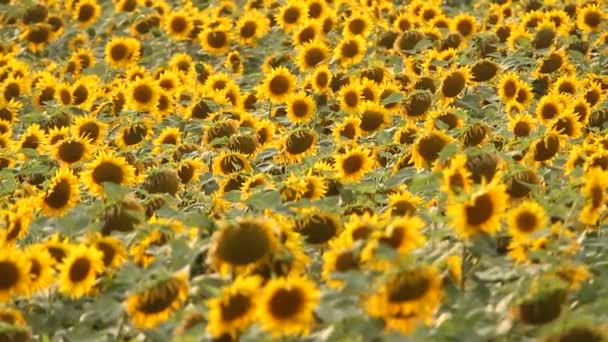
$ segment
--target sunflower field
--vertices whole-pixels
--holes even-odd
[[[608,341],[608,1],[599,0],[0,0],[0,341],[363,341],[568,341],[585,342]]]

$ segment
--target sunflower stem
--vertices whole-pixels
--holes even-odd
[[[461,274],[460,285],[461,291],[465,291],[466,275],[466,271],[465,266],[466,266],[465,262],[467,255],[467,248],[466,244],[463,243],[462,247],[461,262]]]

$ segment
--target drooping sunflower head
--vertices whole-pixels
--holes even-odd
[[[424,118],[428,111],[431,107],[433,103],[433,94],[428,90],[416,90],[409,94],[405,101],[403,105],[404,113],[407,118],[417,119]]]
[[[259,218],[244,218],[234,222],[222,222],[222,227],[214,234],[212,246],[208,256],[208,262],[221,273],[224,274],[232,269],[237,271],[247,267],[254,267],[266,261],[279,247],[279,243],[271,225],[271,221]]]
[[[286,158],[291,162],[296,163],[302,160],[305,156],[316,153],[318,137],[317,133],[312,130],[302,128],[304,129],[298,129],[290,132],[283,140],[282,146],[286,155]]]
[[[187,300],[189,287],[187,276],[181,273],[163,279],[157,280],[151,285],[145,288],[143,291],[133,294],[127,298],[124,304],[131,321],[137,327],[143,329],[153,329],[163,322],[170,318],[173,313],[181,308]]]
[[[444,147],[451,143],[453,139],[441,132],[436,130],[431,131],[418,137],[412,149],[412,160],[418,168],[423,168],[432,164],[439,159],[439,156]]]
[[[230,175],[235,173],[244,172],[250,172],[252,169],[249,161],[246,155],[242,153],[236,152],[229,152],[223,151],[214,159],[213,166],[213,170],[214,174],[221,175]]]
[[[305,242],[314,245],[321,245],[326,243],[333,238],[336,237],[341,229],[339,218],[335,215],[328,212],[312,212],[298,218],[294,221],[293,227],[294,231],[301,235],[303,237]]]
[[[567,297],[567,291],[564,289],[557,288],[553,287],[538,293],[533,294],[530,298],[524,300],[513,309],[514,314],[518,320],[525,324],[532,325],[541,325],[546,324],[555,320],[562,314],[564,303]]]

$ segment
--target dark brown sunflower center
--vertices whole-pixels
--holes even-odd
[[[134,88],[132,93],[133,99],[137,102],[141,104],[147,104],[151,102],[154,97],[154,92],[153,88],[149,85],[145,84],[140,84]]]
[[[123,43],[118,43],[114,45],[113,45],[110,50],[110,55],[113,61],[120,61],[127,58],[129,51],[128,47]]]
[[[176,284],[170,280],[168,282],[150,290],[146,291],[146,293],[139,296],[140,300],[136,310],[149,315],[159,313],[170,307],[178,297],[180,292],[180,284]]]
[[[348,23],[348,29],[350,33],[354,35],[358,35],[362,34],[367,27],[367,23],[361,18],[355,18]]]
[[[220,258],[224,261],[234,265],[245,265],[256,262],[268,254],[271,247],[270,238],[264,228],[253,222],[244,222],[235,226],[229,227],[223,232],[218,240],[217,250]]]
[[[493,78],[496,74],[498,70],[498,65],[490,61],[482,61],[475,64],[471,69],[473,77],[473,81],[478,82],[484,82],[489,80]]]
[[[31,28],[28,32],[26,39],[30,42],[36,44],[41,44],[46,43],[49,39],[50,34],[50,30],[45,26],[36,26],[38,27]]]
[[[118,165],[111,162],[103,162],[94,168],[92,173],[92,177],[93,181],[97,184],[101,184],[105,182],[109,182],[117,184],[121,184],[124,179],[124,174],[122,168]]]
[[[543,28],[538,31],[537,31],[533,41],[532,43],[536,49],[544,49],[550,47],[553,43],[554,40],[556,36],[556,32],[551,28]]]
[[[489,193],[485,193],[475,197],[473,204],[467,205],[465,207],[465,211],[467,224],[477,226],[475,225],[480,225],[486,222],[492,217],[494,209],[494,205],[491,197]]]
[[[521,320],[527,324],[538,325],[545,324],[554,320],[559,317],[562,311],[562,304],[565,298],[565,291],[561,290],[554,290],[554,291],[540,298],[530,300],[526,301],[519,305],[519,315]]]
[[[275,75],[277,76],[273,77],[269,83],[269,91],[274,95],[282,95],[288,92],[289,92],[290,88],[291,88],[289,79],[283,75]]]
[[[94,122],[88,122],[86,123],[85,123],[79,127],[79,136],[82,136],[89,139],[95,142],[98,138],[100,133],[100,127]]]
[[[61,247],[57,246],[49,246],[48,245],[47,250],[49,253],[53,258],[55,262],[60,263],[61,263],[63,259],[67,256],[67,253],[65,249]]]
[[[284,22],[287,24],[292,24],[296,23],[299,19],[301,15],[301,14],[300,10],[296,7],[288,7],[284,12],[282,17]]]
[[[361,118],[360,129],[366,132],[373,132],[380,128],[385,122],[385,116],[382,112],[374,110],[365,110],[362,114]]]
[[[525,137],[530,135],[532,128],[530,124],[526,122],[522,121],[518,121],[515,125],[513,129],[513,132],[516,136],[521,137]]]
[[[502,88],[504,93],[507,98],[512,98],[516,96],[517,94],[517,85],[515,81],[513,80],[508,80],[503,84]]]
[[[356,270],[359,269],[359,259],[352,250],[345,250],[339,254],[336,258],[335,262],[334,267],[337,272],[344,272],[352,270]]]
[[[517,229],[520,231],[528,233],[533,231],[535,230],[538,223],[538,219],[534,213],[528,212],[523,212],[518,215],[517,214],[516,221]]]
[[[295,225],[295,229],[300,235],[304,236],[307,243],[314,244],[320,244],[328,241],[336,235],[338,228],[337,222],[330,217],[315,214],[315,215],[297,220]]]
[[[456,97],[464,88],[466,84],[466,80],[464,74],[461,72],[454,72],[445,77],[443,81],[441,90],[444,96],[449,97]]]
[[[69,273],[69,280],[73,283],[77,283],[82,281],[86,279],[89,275],[91,271],[92,265],[90,260],[86,257],[80,257],[75,260],[70,266]]]
[[[355,126],[351,123],[349,123],[342,128],[339,133],[342,136],[349,139],[354,139],[356,136],[356,130]]]
[[[82,84],[75,88],[72,94],[73,98],[73,104],[78,105],[83,103],[87,100],[89,96],[89,92],[86,86]]]
[[[299,101],[294,101],[291,106],[294,115],[299,118],[304,117],[309,113],[309,104],[305,101],[297,100]]]
[[[345,58],[353,58],[359,54],[360,52],[360,47],[357,41],[353,40],[350,40],[342,44],[340,51],[341,55]]]
[[[421,92],[423,93],[418,93],[411,96],[407,99],[405,106],[406,112],[408,116],[416,117],[425,114],[432,104],[432,95],[428,92]]]
[[[534,151],[534,160],[539,162],[546,161],[554,157],[557,153],[559,149],[560,145],[559,138],[554,135],[550,135],[535,144]]]
[[[604,201],[604,191],[601,186],[593,186],[590,190],[590,197],[591,207],[594,209],[599,209],[602,205]]]
[[[443,148],[446,146],[447,142],[439,136],[434,134],[421,138],[417,144],[416,148],[418,152],[426,162],[430,162],[434,161],[439,158],[439,155]]]
[[[308,16],[311,18],[315,19],[320,17],[323,12],[324,8],[322,4],[318,2],[313,2],[309,4],[308,9]]]
[[[15,83],[8,83],[7,85],[6,83],[3,93],[3,95],[6,101],[10,101],[11,99],[16,98],[20,95],[20,88],[19,84]]]
[[[78,14],[78,21],[83,23],[89,21],[94,16],[95,12],[95,8],[93,5],[89,4],[83,4],[79,7]]]
[[[357,241],[360,240],[364,240],[368,238],[374,230],[374,227],[367,224],[362,224],[353,229],[353,230],[351,235],[353,240]]]
[[[384,236],[380,238],[380,242],[395,249],[399,248],[405,238],[404,231],[407,228],[403,227],[395,227],[388,236]]]
[[[256,22],[252,21],[248,21],[244,23],[243,24],[240,29],[240,36],[245,39],[247,39],[251,38],[255,36],[257,30],[257,26]]]
[[[38,260],[36,259],[30,259],[30,268],[29,272],[30,278],[32,281],[36,281],[38,279],[42,272],[42,266]]]
[[[130,127],[124,131],[122,139],[125,145],[130,146],[135,145],[141,142],[145,139],[148,128],[143,125],[136,125]]]
[[[551,54],[544,60],[543,61],[539,69],[540,73],[542,73],[546,74],[551,73],[555,71],[561,67],[563,63],[563,60],[561,56],[557,54]]]
[[[222,321],[232,321],[240,318],[247,314],[252,307],[252,302],[251,297],[238,293],[231,296],[228,301],[221,304],[220,313],[221,313]]]
[[[286,142],[286,149],[288,153],[296,155],[304,153],[309,150],[313,144],[315,140],[314,136],[307,132],[299,132],[289,135]]]
[[[99,241],[95,243],[95,248],[97,249],[103,253],[103,257],[102,259],[105,267],[107,267],[111,265],[116,255],[116,250],[113,245],[107,242],[103,241]]]
[[[356,154],[347,157],[343,160],[342,165],[342,169],[345,174],[349,175],[354,174],[360,171],[362,168],[364,164],[364,157],[360,155]]]
[[[85,150],[85,146],[81,142],[75,141],[64,141],[59,145],[58,150],[58,155],[61,160],[68,163],[74,163],[78,161],[83,157]]]
[[[185,33],[185,32],[188,28],[188,23],[186,19],[186,18],[179,16],[173,18],[170,23],[170,26],[173,32],[178,33]]]
[[[597,28],[601,23],[601,16],[598,12],[590,11],[585,13],[584,17],[584,21],[586,25],[593,29]]]
[[[306,67],[313,67],[322,62],[327,57],[324,49],[315,47],[307,50],[306,49],[305,56],[305,61]]]
[[[52,208],[57,209],[63,208],[68,204],[70,199],[72,195],[71,190],[71,185],[67,179],[62,179],[52,187],[47,194],[44,199],[45,204]]]
[[[388,298],[389,302],[396,303],[412,301],[422,298],[427,293],[430,288],[431,283],[428,278],[417,274],[413,272],[406,272],[397,276],[389,285],[389,289]]]
[[[297,288],[288,289],[282,288],[284,289],[279,289],[273,294],[271,299],[268,304],[269,306],[269,311],[272,315],[274,317],[278,319],[287,319],[301,312],[302,308],[305,303],[304,294]]]
[[[17,265],[12,262],[8,261],[0,261],[0,274],[2,274],[2,277],[0,277],[0,290],[6,291],[18,284],[20,280],[20,276],[21,272]]]
[[[207,36],[207,42],[211,47],[216,49],[220,49],[226,46],[228,42],[228,37],[225,31],[211,31]]]

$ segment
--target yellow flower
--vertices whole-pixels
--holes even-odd
[[[103,271],[103,254],[94,248],[79,245],[72,249],[59,267],[59,291],[70,298],[79,298],[94,293],[94,286],[97,278]]]
[[[583,224],[596,225],[601,213],[605,207],[606,197],[606,192],[608,188],[608,177],[605,171],[596,167],[591,169],[583,175],[584,187],[583,185],[582,192],[586,201],[584,206],[580,213],[579,219]]]
[[[39,201],[41,206],[41,210],[47,215],[52,216],[61,216],[76,205],[80,199],[79,182],[78,177],[74,175],[70,169],[62,168],[57,171],[52,179],[48,189],[40,197]]]
[[[353,181],[355,182],[360,181],[363,176],[373,168],[374,164],[369,150],[360,146],[356,146],[349,149],[343,153],[336,156],[336,162],[335,167],[340,179],[346,181]]]
[[[259,304],[258,311],[263,330],[270,332],[276,338],[283,336],[296,334],[304,336],[308,335],[314,320],[313,311],[319,303],[320,294],[314,283],[306,278],[298,276],[292,276],[285,278],[279,278],[271,280],[267,283],[263,290]]]
[[[0,251],[0,273],[2,276],[0,283],[0,303],[6,302],[10,301],[13,297],[27,294],[30,281],[29,274],[30,265],[28,260],[23,256],[23,252],[14,248],[3,247]]]
[[[103,184],[107,182],[127,186],[133,184],[135,180],[135,170],[133,166],[129,165],[124,157],[117,156],[112,152],[100,152],[94,160],[86,165],[86,169],[81,174],[82,179],[86,187],[93,193],[100,196],[104,194]]]
[[[209,308],[208,321],[206,329],[213,337],[219,337],[225,334],[235,337],[242,332],[252,323],[256,321],[257,303],[256,297],[259,293],[261,285],[261,278],[254,276],[250,277],[238,277],[228,286],[223,288],[220,295],[206,301],[207,307]]]
[[[281,66],[274,69],[265,77],[262,85],[261,85],[259,90],[261,94],[268,98],[274,103],[282,103],[294,92],[296,85],[296,77],[286,68]]]
[[[134,326],[143,329],[152,329],[168,319],[176,311],[181,308],[188,298],[189,285],[186,274],[181,273],[156,282],[144,290],[129,296],[124,303],[127,312]]]
[[[507,216],[508,228],[515,241],[519,241],[526,242],[533,238],[539,230],[544,228],[549,224],[544,208],[536,202],[532,201],[525,201],[516,207],[510,210]]]

